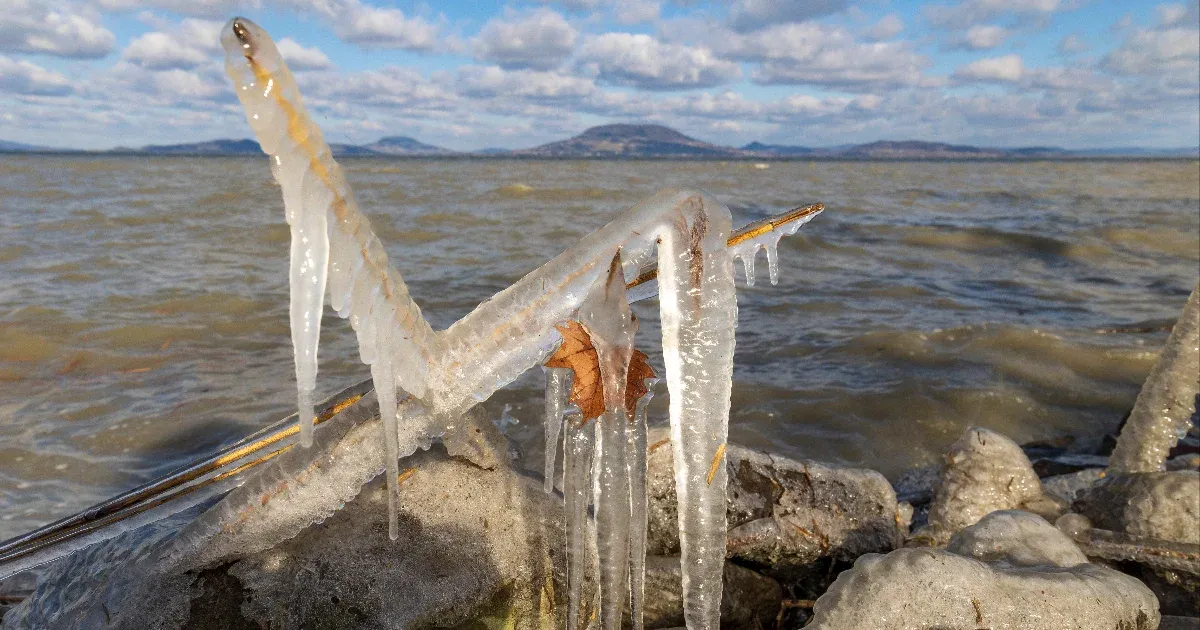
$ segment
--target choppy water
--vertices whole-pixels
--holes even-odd
[[[703,186],[732,207],[736,225],[804,203],[823,200],[830,210],[781,245],[783,275],[779,285],[742,289],[731,432],[735,441],[791,455],[872,466],[892,475],[907,465],[932,461],[968,424],[992,427],[1020,440],[1110,431],[1128,408],[1196,279],[1200,250],[1200,171],[1196,161],[986,163],[777,162],[764,169],[745,162],[464,161],[347,159],[350,180],[392,258],[435,327],[442,328],[637,200],[667,185]],[[0,539],[18,534],[156,476],[291,412],[294,396],[286,310],[287,227],[264,158],[76,158],[0,156]],[[536,370],[487,403],[495,418],[508,406],[531,468],[540,468],[540,375]],[[325,394],[368,377],[346,323],[331,314],[325,322],[318,387]],[[655,302],[639,305],[640,347],[653,351],[658,334]],[[658,396],[656,416],[665,420],[665,396]]]

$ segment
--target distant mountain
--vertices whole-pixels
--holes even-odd
[[[382,138],[374,143],[362,147],[374,153],[389,155],[446,155],[455,153],[448,149],[427,144],[406,136],[392,136]]]
[[[114,152],[123,152],[144,153],[162,155],[261,155],[262,152],[257,141],[246,139],[218,139],[204,142],[167,145],[149,145],[136,149],[114,149]]]
[[[855,146],[842,150],[837,157],[868,159],[959,159],[1002,158],[1008,154],[1004,149],[988,149],[965,145],[958,145],[910,140],[908,141],[881,141]]]
[[[590,128],[570,139],[550,143],[529,149],[514,151],[513,155],[541,157],[562,157],[581,158],[585,157],[620,158],[686,158],[743,157],[748,154],[738,149],[707,143],[687,136],[665,126],[644,124],[613,124]]]
[[[818,150],[809,147],[767,144],[755,141],[743,146],[741,150],[747,152],[769,156],[795,156],[810,155]]]
[[[0,152],[32,152],[51,151],[54,149],[47,147],[0,140]]]
[[[450,156],[598,158],[754,159],[857,159],[870,160],[943,159],[947,160],[976,159],[1165,158],[1200,158],[1200,147],[1163,148],[1122,147],[1074,150],[1045,146],[1010,148],[991,148],[914,140],[873,142],[865,144],[812,147],[752,142],[738,148],[703,142],[661,125],[641,124],[613,124],[589,128],[575,137],[526,149],[485,148],[471,153],[463,153],[424,143],[407,136],[388,136],[366,145],[335,143],[330,146],[335,157],[358,156]],[[47,147],[0,140],[0,153],[44,152],[173,155],[262,155],[259,144],[251,139],[218,139],[202,142],[167,145],[150,145],[139,148],[120,147],[107,151],[91,152]]]

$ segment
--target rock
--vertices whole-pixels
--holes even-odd
[[[1200,471],[1191,470],[1165,472],[1113,474],[1074,504],[1074,510],[1090,519],[1095,527],[1155,539],[1196,544],[1200,542]]]
[[[726,628],[772,627],[782,602],[782,589],[775,580],[727,561],[724,571],[724,588],[721,611],[721,626]],[[678,626],[684,623],[682,597],[680,561],[678,557],[648,556],[646,563],[646,591],[644,617],[645,627],[651,629]],[[626,625],[631,622],[626,614]]]
[[[1041,482],[1043,491],[1049,495],[1069,505],[1083,496],[1099,483],[1106,476],[1103,468],[1090,468],[1071,473],[1043,478]]]
[[[942,467],[935,464],[906,470],[892,485],[896,493],[898,501],[902,501],[917,505],[926,504],[932,500]]]
[[[986,562],[1004,561],[1013,566],[1022,567],[1054,566],[1069,567],[1088,562],[1087,558],[1069,537],[1041,517],[1027,512],[1012,510],[992,512],[975,524],[962,530],[954,535],[947,546],[947,551]]]
[[[817,560],[849,561],[864,553],[892,550],[900,545],[907,532],[911,510],[901,510],[891,485],[876,471],[835,467],[808,461],[796,461],[729,445],[725,453],[728,470],[728,558],[782,580],[792,582],[814,569]],[[648,466],[649,522],[648,544],[651,555],[674,555],[679,549],[676,504],[671,451],[664,430],[651,432]],[[828,570],[828,561],[820,568],[823,576]]]
[[[807,630],[906,630],[916,628],[936,628],[940,630],[975,630],[979,628],[1019,628],[1023,630],[1060,630],[1066,628],[1153,630],[1159,623],[1158,603],[1151,591],[1134,577],[1087,562],[1073,567],[1014,567],[1005,562],[988,563],[940,550],[907,547],[884,555],[868,554],[858,559],[853,568],[840,574],[827,593],[816,601],[813,620]]]
[[[1021,447],[999,433],[974,426],[950,447],[929,512],[928,525],[914,536],[914,541],[925,544],[941,545],[962,528],[972,525],[991,512],[999,510],[1019,509],[1032,512],[1053,520],[1063,511],[1063,506],[1043,492],[1040,481]]]
[[[162,562],[171,533],[130,550],[124,536],[70,557],[67,565],[47,577],[31,599],[5,618],[5,628],[207,628],[211,627],[342,628],[444,627],[483,617],[515,620],[517,627],[562,624],[555,616],[566,604],[555,600],[566,593],[562,568],[562,500],[544,493],[540,482],[502,466],[484,471],[435,447],[401,461],[401,535],[398,541],[388,541],[383,478],[376,478],[356,498],[330,518],[269,549],[189,572]]]

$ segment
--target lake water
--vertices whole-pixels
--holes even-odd
[[[907,466],[932,462],[970,424],[991,427],[1019,441],[1111,431],[1127,410],[1196,279],[1200,252],[1200,166],[1195,160],[1060,162],[771,162],[662,162],[345,159],[359,201],[435,329],[448,324],[641,198],[669,185],[699,186],[730,205],[737,225],[806,203],[823,201],[829,210],[781,245],[782,277],[777,287],[765,281],[739,291],[740,311],[731,425],[732,440],[783,454],[873,467],[893,476]],[[145,481],[291,413],[295,398],[287,318],[287,225],[264,158],[187,158],[0,156],[0,539],[16,535]],[[541,370],[534,370],[486,403],[524,447],[526,467],[541,469]],[[326,313],[318,386],[323,395],[368,378],[347,323]],[[656,301],[634,307],[643,323],[638,343],[660,367]],[[665,395],[660,384],[651,419],[666,422]]]

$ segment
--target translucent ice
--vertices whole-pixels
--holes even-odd
[[[1118,440],[1109,464],[1111,470],[1121,472],[1154,472],[1161,471],[1170,451],[1187,432],[1196,409],[1197,396],[1200,391],[1200,282],[1189,298],[1163,349],[1162,353],[1146,380]]]

